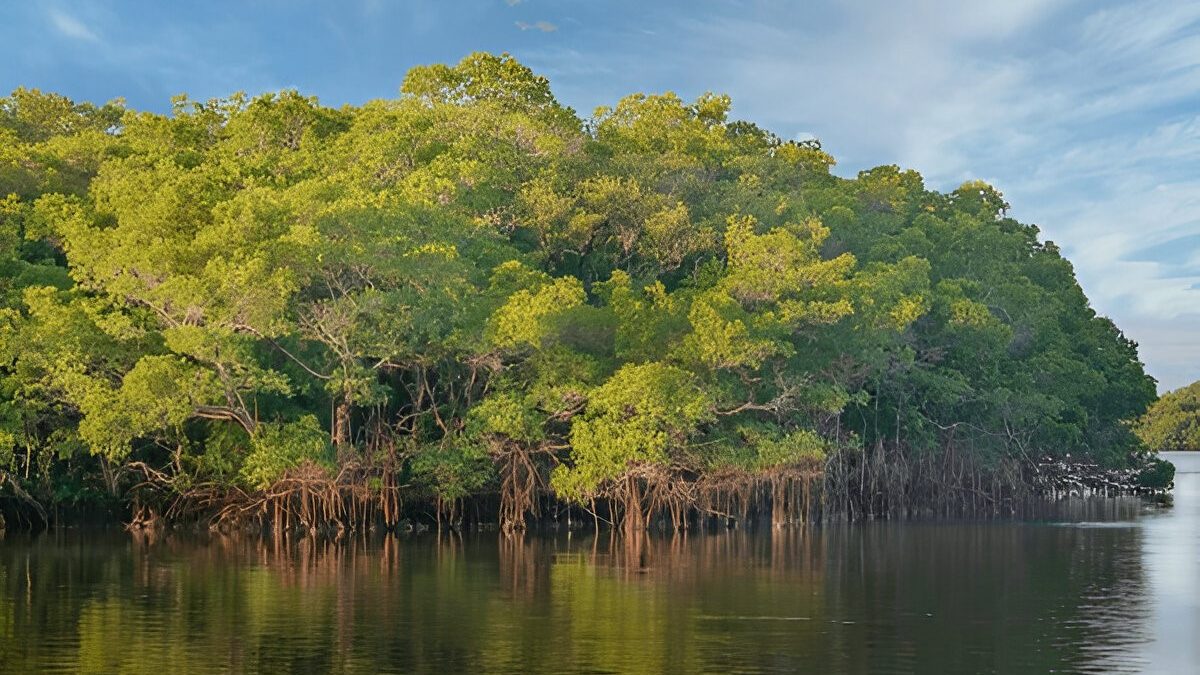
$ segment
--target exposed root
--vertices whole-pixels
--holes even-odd
[[[537,496],[545,490],[546,484],[536,463],[536,454],[540,452],[515,443],[498,444],[493,450],[493,458],[498,467],[500,480],[500,494],[499,521],[501,530],[507,534],[522,532],[526,529],[526,516],[538,517],[540,513]]]
[[[223,530],[251,528],[281,532],[297,531],[314,534],[321,530],[340,536],[348,532],[362,531],[378,525],[393,529],[399,525],[402,515],[401,489],[396,483],[395,472],[389,469],[370,476],[356,465],[348,465],[332,478],[322,467],[307,465],[290,471],[265,490],[255,492],[212,486],[202,486],[185,491],[176,498],[165,514],[169,519],[176,520],[206,516],[210,529]]]
[[[50,525],[50,519],[44,507],[25,490],[18,481],[5,471],[0,468],[0,489],[6,485],[10,486],[17,498],[25,504],[36,513],[43,525]],[[0,521],[1,526],[4,521]],[[4,528],[0,526],[0,531]]]

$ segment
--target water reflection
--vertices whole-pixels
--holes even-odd
[[[365,672],[795,672],[1132,671],[1191,672],[1200,661],[1200,474],[1180,474],[1175,507],[1159,510],[1132,499],[1066,503],[1042,521],[1027,523],[884,523],[754,535],[741,532],[629,540],[603,535],[510,540],[494,536],[386,538],[335,543],[217,536],[203,541],[170,535],[154,541],[119,535],[58,535],[30,540],[12,537],[0,544],[0,669],[6,671],[133,672],[308,671]]]

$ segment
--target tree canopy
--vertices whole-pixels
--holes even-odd
[[[1200,451],[1200,382],[1196,382],[1163,395],[1149,407],[1145,414],[1136,421],[1135,430],[1140,439],[1154,452],[1177,451]]]

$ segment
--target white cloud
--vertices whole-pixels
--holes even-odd
[[[52,26],[63,35],[74,39],[92,42],[99,42],[100,38],[94,31],[81,21],[74,17],[59,10],[51,8],[46,12]]]
[[[523,21],[517,21],[516,25],[521,31],[536,30],[547,33],[556,31],[558,27],[554,24],[546,21],[538,21],[531,24]]]
[[[1147,366],[1147,370],[1159,380],[1159,392],[1175,389],[1200,380],[1200,340],[1195,339],[1200,327],[1200,321],[1186,320],[1159,320],[1142,318],[1128,321],[1120,325],[1128,336],[1139,343],[1139,352]]]

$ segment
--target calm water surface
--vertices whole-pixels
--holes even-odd
[[[0,672],[132,672],[628,672],[1200,672],[1200,456],[1173,456],[1179,470],[1174,506],[1158,509],[1131,498],[1067,504],[1054,520],[1020,523],[889,523],[759,535],[739,533],[652,539],[638,545],[580,535],[506,542],[491,534],[452,539],[418,536],[336,545],[307,542],[286,546],[244,538],[140,540],[127,535],[62,533],[33,539],[10,536],[0,544]]]

